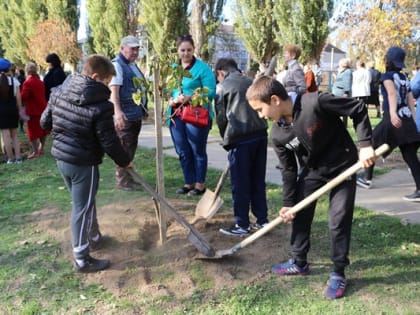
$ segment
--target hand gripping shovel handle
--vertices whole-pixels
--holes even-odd
[[[346,179],[351,176],[364,167],[362,162],[358,161],[358,162],[337,176],[304,199],[288,210],[287,214],[294,214],[298,212],[316,200],[325,193],[335,187]],[[232,254],[248,245],[268,232],[283,221],[283,220],[280,216],[275,219],[262,228],[228,250],[216,251],[216,258],[220,258],[226,255]],[[387,144],[384,144],[375,150],[375,155],[379,156],[383,154],[390,149]]]
[[[147,192],[160,202],[170,215],[177,221],[187,230],[188,234],[188,238],[195,247],[203,254],[211,257],[215,255],[214,249],[213,249],[208,241],[191,225],[180,215],[176,211],[169,203],[150,186],[139,174],[132,169],[128,168],[127,170],[135,182],[142,185]]]

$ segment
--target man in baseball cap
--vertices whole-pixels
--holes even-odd
[[[133,101],[133,93],[139,90],[146,91],[144,86],[139,87],[134,85],[133,78],[136,77],[140,79],[144,79],[144,75],[136,64],[139,53],[140,44],[138,38],[132,35],[122,38],[119,52],[113,62],[116,72],[116,76],[114,76],[109,85],[111,92],[111,100],[114,105],[114,120],[115,128],[123,146],[130,156],[131,162],[134,158],[138,142],[138,138],[142,124],[142,119],[147,116],[147,100],[146,96],[142,97],[140,104]],[[140,187],[134,182],[126,168],[118,166],[116,168],[116,188],[128,191],[139,190]]]
[[[140,47],[139,39],[132,35],[128,35],[122,39],[121,44],[120,46],[124,46],[132,48],[136,48]]]

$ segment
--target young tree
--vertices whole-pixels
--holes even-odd
[[[331,15],[333,8],[333,0],[314,0],[310,1],[304,0],[293,1],[289,0],[278,0],[273,8],[274,16],[279,26],[279,31],[277,34],[277,39],[282,46],[289,44],[296,44],[302,48],[302,54],[299,60],[305,62],[318,61],[329,33],[328,25],[328,21]]]
[[[208,42],[210,37],[216,33],[217,29],[221,23],[221,18],[223,7],[227,0],[193,0],[190,21],[190,32],[193,37],[195,44],[195,53],[201,58],[205,60],[210,60],[210,50]]]
[[[265,72],[266,68],[273,57],[277,54],[279,47],[276,38],[276,34],[278,31],[278,25],[273,16],[273,10],[275,1],[271,0],[237,0],[234,12],[235,29],[237,32],[239,38],[242,39],[248,51],[253,59],[259,63],[259,69],[261,72]]]

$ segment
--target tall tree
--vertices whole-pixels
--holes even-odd
[[[193,37],[195,44],[195,53],[204,60],[210,60],[209,38],[215,34],[221,22],[223,7],[226,3],[226,0],[193,0],[190,21],[190,32]]]
[[[371,0],[363,5],[358,5],[350,4],[347,10],[335,18],[335,22],[340,25],[338,39],[339,41],[346,42],[348,47],[356,51],[357,57],[374,60],[379,64],[383,61],[383,57],[386,51],[390,46],[397,45],[409,49],[415,47],[414,32],[420,25],[418,12],[416,9],[417,1],[403,0],[385,0],[375,1]]]
[[[18,64],[24,64],[28,59],[26,52],[28,46],[27,43],[27,37],[34,33],[35,30],[34,25],[38,22],[44,20],[46,17],[46,9],[41,1],[27,0],[18,0],[12,1],[2,0],[0,8],[2,12],[2,17],[0,20],[0,38],[5,52],[5,56],[15,63]],[[25,10],[22,9],[24,6]]]
[[[77,4],[77,0],[44,0],[48,15],[48,19],[58,21],[62,20],[66,21],[66,23],[70,25],[72,31],[76,32],[78,27]]]
[[[154,52],[162,58],[164,58],[173,50],[176,37],[179,35],[188,33],[188,27],[187,12],[189,0],[140,0],[140,4],[139,23],[145,26],[148,34],[150,45]]]
[[[237,30],[238,37],[243,40],[245,46],[253,59],[259,63],[259,67],[261,72],[265,71],[268,64],[277,53],[279,47],[276,38],[276,34],[278,31],[278,25],[273,16],[274,3],[277,1],[269,0],[237,0],[234,9],[235,32]]]
[[[87,4],[87,8],[89,19],[89,26],[91,31],[91,35],[93,39],[93,51],[107,56],[111,58],[117,54],[119,50],[119,46],[121,38],[129,34],[136,35],[138,24],[138,6],[139,0],[110,0],[106,1],[98,0],[88,0]]]
[[[279,26],[279,30],[277,38],[281,46],[289,44],[296,44],[301,47],[302,51],[301,61],[305,62],[318,61],[329,33],[328,22],[333,10],[333,0],[311,0],[313,1],[301,0],[296,1],[288,0],[277,0],[274,9],[274,16]]]
[[[5,52],[5,56],[17,64],[23,64],[29,60],[28,52],[35,47],[28,45],[28,40],[34,35],[37,30],[35,25],[45,20],[49,17],[53,17],[54,21],[62,21],[58,23],[70,23],[73,31],[77,28],[76,5],[76,0],[0,0],[0,8],[2,11],[2,18],[0,21],[0,39]],[[45,42],[31,43],[37,46],[45,46]],[[54,38],[54,35],[50,29],[44,30]]]

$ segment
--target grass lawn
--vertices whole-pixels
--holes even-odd
[[[349,287],[345,298],[334,301],[325,301],[322,296],[330,266],[327,220],[327,202],[323,198],[319,201],[312,232],[312,246],[309,259],[313,262],[311,275],[304,277],[279,277],[267,271],[250,281],[232,288],[216,288],[214,283],[203,275],[201,262],[194,261],[189,269],[197,287],[188,297],[178,298],[174,295],[149,295],[133,289],[118,297],[98,283],[87,282],[88,275],[77,274],[64,256],[61,244],[36,226],[34,214],[41,209],[50,208],[69,214],[70,206],[69,197],[52,157],[47,153],[44,157],[15,165],[0,164],[0,314],[268,314],[420,314],[420,225],[402,225],[398,219],[382,215],[360,208],[355,210],[350,259],[351,263],[347,271]],[[147,196],[145,192],[133,194],[114,190],[114,164],[107,157],[101,167],[101,182],[97,199],[98,207],[108,204]],[[172,193],[181,181],[178,159],[165,157],[165,183],[168,199],[182,198]],[[150,184],[155,184],[155,151],[138,149],[135,163]],[[274,217],[281,204],[281,188],[271,185],[267,188],[270,216]],[[208,187],[215,187],[220,172],[209,169]],[[225,207],[231,208],[230,193],[228,188],[222,190]],[[167,269],[160,277],[175,277]]]

